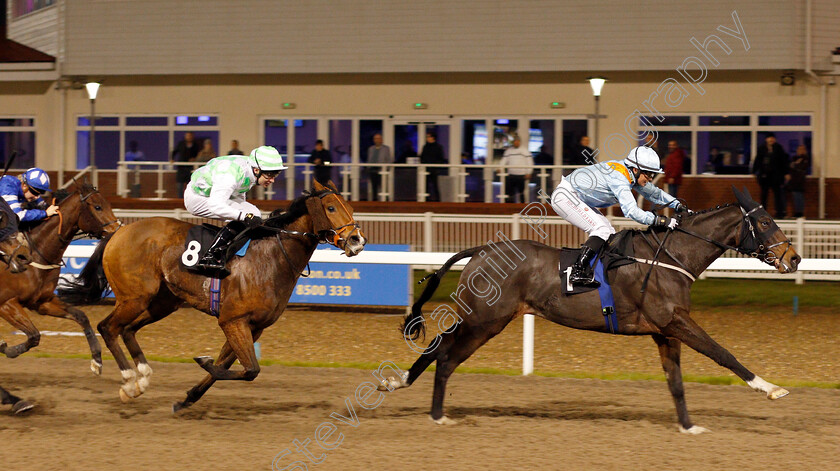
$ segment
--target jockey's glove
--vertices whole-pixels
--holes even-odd
[[[666,227],[671,230],[677,227],[679,223],[678,219],[664,216],[656,216],[655,220],[651,226],[658,227]]]
[[[675,209],[676,213],[681,213],[685,212],[687,215],[691,215],[695,213],[694,212],[684,205],[680,203],[679,202]]]
[[[250,213],[248,213],[242,221],[250,228],[256,227],[262,225],[263,221],[261,217],[255,215]]]

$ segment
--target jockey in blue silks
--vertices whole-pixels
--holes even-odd
[[[678,224],[678,219],[657,215],[639,208],[631,190],[634,189],[646,199],[656,204],[669,206],[679,211],[686,210],[677,199],[658,188],[652,182],[656,175],[663,172],[658,154],[650,147],[640,146],[631,150],[626,159],[603,162],[577,169],[561,181],[551,196],[551,207],[562,217],[575,226],[585,231],[589,237],[582,246],[580,255],[573,266],[568,280],[573,285],[597,287],[601,284],[596,281],[590,263],[606,241],[615,231],[607,218],[595,208],[603,208],[618,204],[625,216],[642,224],[674,229]]]
[[[43,193],[51,191],[49,176],[42,168],[31,168],[18,177],[7,175],[0,178],[0,194],[18,216],[21,221],[38,221],[57,214],[59,206],[46,204],[41,197]],[[28,208],[32,206],[46,206],[46,209]]]

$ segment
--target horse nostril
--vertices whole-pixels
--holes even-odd
[[[353,245],[357,245],[360,243],[360,239],[358,236],[354,235],[349,237],[349,242]]]

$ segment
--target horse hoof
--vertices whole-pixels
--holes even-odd
[[[378,391],[392,391],[397,389],[404,388],[409,386],[407,382],[408,376],[407,370],[404,374],[397,378],[392,376],[385,379],[381,380],[377,388]]]
[[[5,354],[6,349],[7,347],[7,343],[4,341],[0,340],[0,354]]]
[[[191,403],[185,402],[174,402],[172,406],[172,414],[176,414],[180,411],[187,408],[191,405]]]
[[[95,360],[91,360],[90,366],[91,370],[95,375],[99,376],[101,375],[102,367],[102,363],[99,362]]]
[[[206,369],[209,366],[213,364],[213,357],[209,356],[203,356],[199,357],[194,357],[194,361],[200,365],[201,367]]]
[[[14,404],[11,411],[15,414],[20,414],[24,412],[28,411],[34,408],[34,404],[31,403],[25,400],[20,400]]]
[[[439,419],[433,419],[432,417],[432,421],[436,424],[441,425],[454,425],[458,423],[456,421],[451,419],[446,416],[444,416]]]
[[[119,394],[120,398],[123,403],[127,403],[131,401],[132,397],[130,397],[121,387],[119,390]]]
[[[789,394],[789,391],[785,389],[780,387],[776,387],[767,394],[767,398],[771,400],[775,400],[784,397]]]
[[[679,429],[681,433],[685,434],[696,435],[707,432],[709,432],[709,429],[702,427],[694,425],[687,429],[680,425]]]

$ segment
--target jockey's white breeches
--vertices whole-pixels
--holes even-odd
[[[599,211],[589,206],[581,200],[567,178],[564,177],[551,195],[551,206],[560,216],[570,223],[586,232],[588,236],[596,236],[606,241],[610,236],[616,232],[607,218]]]
[[[241,220],[246,214],[250,213],[256,216],[261,216],[260,210],[254,205],[243,200],[228,199],[226,203],[229,209],[228,214],[218,214],[209,203],[210,198],[196,193],[192,190],[188,186],[184,193],[184,201],[186,209],[195,216],[206,218],[210,218],[223,220],[227,222],[234,219]],[[233,217],[234,211],[241,215],[238,217]]]

